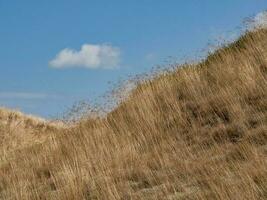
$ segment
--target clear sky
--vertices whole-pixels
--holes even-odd
[[[169,56],[179,59],[185,56],[192,57],[206,47],[208,43],[222,37],[232,37],[238,27],[242,25],[244,18],[251,17],[267,8],[266,0],[167,0],[44,0],[0,0],[0,106],[17,108],[25,112],[39,115],[45,117],[51,117],[56,116],[77,101],[85,99],[92,100],[108,91],[110,83],[115,83],[119,80],[127,78],[127,76],[149,71],[153,66],[163,64]]]

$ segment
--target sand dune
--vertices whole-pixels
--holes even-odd
[[[126,199],[250,199],[267,199],[267,35],[267,29],[259,29],[247,33],[233,43],[221,48],[198,64],[178,66],[173,72],[166,73],[140,83],[122,103],[103,118],[85,119],[71,126],[48,122],[41,119],[2,109],[0,111],[0,199],[34,200],[41,199],[69,200],[78,199]]]

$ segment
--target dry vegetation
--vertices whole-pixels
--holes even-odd
[[[267,61],[267,30],[262,29],[244,34],[239,40],[217,51],[201,63],[194,65],[186,65],[173,71],[144,82],[137,87],[126,100],[121,103],[115,110],[107,114],[104,118],[83,120],[74,127],[60,127],[30,118],[20,118],[6,111],[0,111],[0,144],[0,199],[34,200],[41,199],[68,200],[79,199],[105,199],[109,200],[122,199],[227,199],[267,199]],[[23,123],[15,126],[13,121]]]

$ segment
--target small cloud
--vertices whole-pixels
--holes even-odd
[[[53,95],[42,93],[36,93],[20,92],[0,92],[0,99],[16,99],[33,100],[39,100],[49,98],[57,98],[60,96],[54,95]]]
[[[248,28],[251,29],[266,28],[267,28],[267,11],[263,11],[263,12],[258,13],[256,16],[251,19],[248,19],[247,24],[248,22]]]
[[[145,59],[148,61],[153,61],[157,58],[156,54],[152,53],[147,53],[149,54],[145,55]]]
[[[112,69],[118,67],[120,60],[120,58],[121,52],[119,48],[104,44],[100,45],[86,44],[84,44],[79,51],[72,49],[67,48],[60,51],[54,59],[49,62],[50,66],[56,68],[80,67],[91,69],[106,68]]]

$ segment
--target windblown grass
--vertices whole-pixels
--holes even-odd
[[[102,118],[82,120],[75,126],[52,126],[46,123],[42,125],[11,127],[8,123],[0,126],[0,199],[34,200],[41,199],[69,200],[78,199],[194,199],[267,199],[267,62],[267,30],[262,29],[244,34],[239,40],[220,49],[199,64],[181,66],[174,71],[143,82],[114,110]]]

